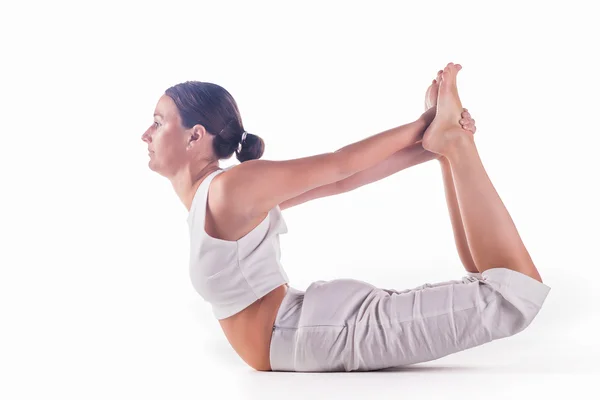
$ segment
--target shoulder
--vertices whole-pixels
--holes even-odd
[[[224,168],[223,171],[214,177],[209,188],[210,192],[210,196],[212,196],[211,205],[215,205],[215,210],[224,211],[239,217],[248,216],[252,207],[249,206],[247,192],[251,190],[252,180],[242,179],[247,176],[243,171],[248,168],[249,160],[243,163]]]
[[[238,191],[232,189],[235,182],[235,169],[239,168],[239,164],[234,166],[228,167],[214,177],[210,183],[208,190],[208,197],[207,206],[213,214],[241,218],[247,217],[244,212],[243,199],[238,195]]]
[[[314,156],[279,161],[260,159],[246,161],[220,174],[219,184],[224,201],[233,211],[244,215],[259,216],[288,200],[321,186],[328,185],[346,177],[342,163],[342,154],[335,152],[319,154]]]
[[[207,219],[206,228],[212,236],[225,240],[234,241],[242,237],[257,226],[260,221],[247,210],[251,209],[244,204],[245,199],[235,195],[228,187],[230,183],[229,178],[229,171],[224,171],[214,177],[209,187],[209,194],[207,204]],[[261,220],[267,216],[262,215]]]

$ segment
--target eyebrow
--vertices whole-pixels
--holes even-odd
[[[154,117],[158,116],[162,118],[164,118],[163,115],[156,113],[153,115]]]

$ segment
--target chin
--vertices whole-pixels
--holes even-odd
[[[148,163],[148,167],[153,171],[158,173],[158,171],[155,167],[155,161],[151,159],[150,159]]]

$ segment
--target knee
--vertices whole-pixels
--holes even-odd
[[[491,303],[486,306],[487,311],[484,311],[484,318],[486,321],[485,325],[488,327],[492,340],[512,336],[522,331],[530,325],[539,312],[539,307],[525,306],[522,304],[512,302],[499,295],[500,298]]]
[[[529,326],[538,314],[550,290],[548,286],[529,276],[516,271],[502,268],[483,271],[483,284],[489,288],[487,299],[484,303],[484,316],[494,339],[513,335],[522,331]]]

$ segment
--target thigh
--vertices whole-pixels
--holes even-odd
[[[541,308],[550,288],[544,284],[519,272],[504,268],[495,268],[483,272],[482,277],[465,277],[461,280],[422,285],[418,288],[403,291],[387,290],[375,290],[361,311],[361,316],[349,330],[353,345],[348,367],[360,370],[370,370],[410,364],[432,360],[518,333],[528,326]]]
[[[432,283],[426,283],[413,288],[402,290],[380,288],[389,294],[399,294],[408,293],[417,290],[428,288],[432,288],[441,286],[454,285],[463,283],[467,283],[474,282],[478,280],[483,279],[481,273],[471,273],[467,272],[467,275],[463,276],[460,280],[456,279]]]
[[[361,281],[346,279],[315,282],[306,290],[295,336],[294,365],[296,371],[338,371],[373,370],[428,361],[520,332],[533,320],[544,302],[550,288],[537,280],[513,270],[502,268],[495,268],[484,271],[481,276],[466,276],[461,279],[422,285],[416,288],[399,291],[394,289],[382,289]]]
[[[491,336],[481,321],[480,311],[483,304],[490,301],[493,296],[493,290],[482,287],[480,280],[473,278],[422,285],[416,288],[400,291],[392,289],[380,289],[373,292],[373,299],[366,304],[361,318],[357,320],[350,333],[353,337],[355,357],[350,362],[349,367],[358,370],[371,370],[411,364],[435,359],[445,355],[491,341]]]
[[[299,371],[337,371],[372,370],[424,361],[428,354],[437,354],[434,343],[426,339],[434,334],[425,324],[435,323],[440,333],[449,331],[449,326],[442,326],[443,314],[448,320],[450,308],[455,315],[451,318],[461,326],[460,321],[473,321],[472,313],[476,303],[475,286],[479,280],[474,277],[463,277],[462,280],[453,280],[436,283],[427,283],[416,288],[403,290],[381,289],[363,281],[351,279],[341,279],[314,282],[307,289],[304,297],[296,334],[295,369]],[[434,315],[439,317],[438,321],[423,320]],[[459,336],[473,338],[472,334],[464,335],[459,332]],[[467,309],[463,317],[458,314]],[[450,292],[454,295],[454,300],[449,297]],[[462,292],[471,291],[470,295]],[[426,349],[428,343],[432,348]]]

